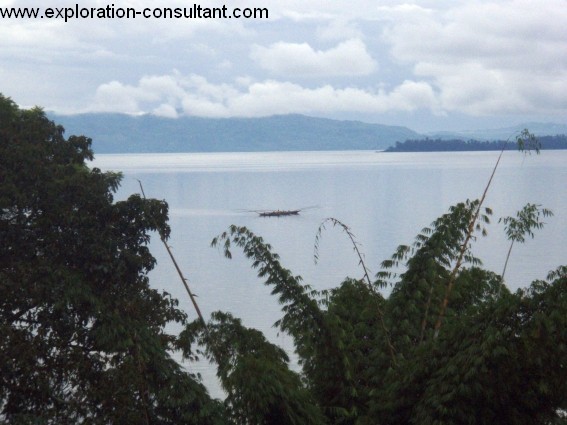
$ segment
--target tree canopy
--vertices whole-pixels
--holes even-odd
[[[242,250],[282,306],[282,316],[276,325],[293,339],[301,370],[291,370],[287,353],[228,312],[214,312],[209,320],[188,322],[188,315],[169,294],[152,289],[147,276],[156,263],[147,246],[153,231],[166,241],[169,236],[167,203],[132,194],[126,201],[113,201],[122,176],[87,166],[92,157],[91,140],[83,136],[64,137],[64,129],[47,119],[42,109],[20,110],[10,99],[0,96],[0,422],[19,424],[101,423],[182,424],[343,424],[347,425],[496,424],[560,424],[567,406],[567,266],[561,266],[527,288],[511,294],[500,275],[482,268],[482,262],[469,250],[474,239],[486,233],[493,211],[483,205],[484,198],[456,204],[419,234],[411,245],[400,245],[375,277],[370,278],[351,230],[334,218],[327,221],[346,232],[364,268],[365,279],[346,279],[331,291],[316,291],[284,266],[270,245],[247,227],[232,226],[212,241],[230,258],[234,249]],[[227,399],[213,401],[200,381],[171,357],[178,350],[190,361],[200,354],[214,362]],[[529,204],[514,217],[503,218],[510,244],[525,242],[552,212],[536,204]],[[182,325],[180,335],[166,332],[167,324]],[[383,295],[385,286],[392,289],[388,296]]]
[[[347,279],[338,287],[326,293],[313,292],[280,264],[277,256],[263,240],[245,228],[233,226],[213,242],[222,245],[228,256],[234,244],[242,248],[283,306],[283,316],[278,325],[293,336],[302,366],[306,385],[327,418],[323,423],[352,424],[542,424],[561,423],[561,410],[567,408],[567,375],[565,367],[567,356],[567,277],[565,266],[551,273],[548,280],[535,281],[529,288],[511,293],[504,287],[500,275],[478,268],[479,260],[469,257],[467,266],[460,271],[441,332],[435,337],[434,326],[452,263],[464,239],[463,217],[471,214],[467,204],[461,204],[419,235],[413,248],[401,247],[404,271],[395,275],[392,294],[386,299],[377,291],[384,283],[384,274],[370,284],[362,280]]]
[[[499,151],[503,149],[513,150],[516,148],[511,144],[507,146],[507,142],[503,140],[485,141],[487,140],[466,140],[454,138],[450,139],[430,138],[422,139],[408,139],[402,142],[398,142],[384,150],[387,152],[432,152],[455,151]],[[567,149],[567,135],[564,134],[560,135],[551,135],[538,137],[544,149]]]
[[[171,358],[169,352],[177,338],[164,330],[168,323],[186,323],[186,313],[178,309],[176,299],[150,288],[147,275],[156,263],[147,246],[151,231],[159,229],[168,235],[167,205],[164,201],[146,200],[135,194],[125,201],[113,202],[113,194],[120,182],[121,175],[88,168],[86,161],[92,159],[91,140],[83,136],[64,137],[64,129],[48,120],[41,109],[21,110],[9,99],[0,96],[0,419],[9,423],[180,423],[195,424],[214,423],[220,407],[208,395],[203,385]]]

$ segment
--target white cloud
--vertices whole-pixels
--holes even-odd
[[[377,65],[368,52],[363,42],[358,39],[351,39],[340,43],[335,47],[325,51],[315,50],[307,43],[291,43],[279,42],[266,47],[255,45],[252,50],[251,58],[257,62],[261,67],[275,74],[289,77],[300,76],[298,77],[348,76],[368,75],[376,69]]]
[[[175,117],[180,108],[187,115],[215,117],[244,116],[248,117],[290,113],[298,113],[311,114],[353,111],[368,113],[380,113],[390,111],[412,111],[418,109],[427,109],[437,112],[437,101],[433,88],[424,82],[406,81],[389,91],[381,90],[374,91],[354,87],[338,88],[327,85],[310,88],[286,81],[268,80],[256,82],[241,77],[234,85],[224,84],[213,84],[203,77],[198,75],[182,76],[178,72],[171,75],[143,77],[136,86],[122,84],[116,81],[101,85],[97,91],[93,110],[116,111],[134,114],[148,112],[164,116]]]
[[[15,55],[13,56],[27,57],[31,53],[34,59],[41,58],[45,58],[63,51],[75,51],[79,50],[86,51],[92,46],[86,43],[81,42],[76,39],[62,21],[41,22],[39,21],[30,21],[23,23],[19,20],[11,19],[13,20],[7,20],[0,25],[0,48],[2,56]]]
[[[357,26],[355,22],[350,22],[343,19],[334,19],[318,27],[316,33],[318,38],[324,41],[340,41],[350,39],[362,39],[363,35],[362,31]]]
[[[301,113],[305,114],[355,111],[369,113],[381,113],[389,111],[409,111],[421,108],[435,108],[435,97],[431,88],[425,84],[407,81],[389,92],[380,91],[376,92],[350,87],[340,89],[327,85],[311,88],[306,88],[293,83],[270,80],[253,84],[244,92],[228,101],[226,107],[228,115],[237,115],[256,116],[283,113]]]
[[[432,83],[439,92],[441,105],[444,109],[478,115],[537,112],[559,110],[567,111],[567,8],[564,0],[548,0],[545,4],[524,0],[513,0],[497,2],[471,2],[458,5],[448,10],[423,15],[423,19],[392,22],[385,32],[385,39],[391,46],[393,56],[399,61],[413,65],[414,75]]]
[[[176,111],[175,107],[169,104],[162,104],[155,108],[150,112],[154,115],[167,118],[177,118],[178,116],[177,109]]]
[[[379,16],[378,20],[397,21],[405,21],[403,22],[420,20],[431,16],[433,10],[426,8],[416,4],[404,3],[403,4],[387,5],[377,6],[376,10]]]
[[[400,0],[335,0],[331,1],[327,0],[287,0],[284,2],[275,2],[270,5],[270,12],[273,11],[275,16],[288,18],[296,21],[344,19],[353,20],[373,20],[382,19],[386,12],[398,9],[410,9],[418,7],[413,4],[425,2],[417,0],[415,1],[409,0],[400,4]],[[446,3],[440,0],[436,0],[431,4]],[[454,4],[455,0],[449,1]]]
[[[267,2],[270,20],[118,20],[86,19],[65,23],[59,20],[5,20],[0,27],[1,91],[24,105],[42,104],[48,110],[75,112],[86,109],[134,113],[149,112],[166,116],[185,113],[213,116],[246,115],[293,112],[314,113],[336,112],[335,117],[357,117],[358,112],[407,111],[418,109],[478,116],[549,116],[550,121],[564,118],[567,111],[567,15],[566,0],[396,0],[284,0]],[[156,7],[152,0],[129,0],[119,6]],[[0,4],[40,6],[25,0],[0,0]],[[237,7],[257,7],[257,0],[242,0]],[[183,0],[170,0],[168,7],[187,7]],[[90,0],[84,5],[104,7],[103,0]],[[65,0],[55,0],[51,7],[66,6]],[[222,0],[212,0],[210,6],[222,6]],[[417,114],[405,114],[406,123]],[[180,69],[179,73],[168,73],[173,68]]]
[[[143,93],[135,87],[124,85],[117,81],[112,81],[98,87],[95,97],[95,104],[90,109],[97,112],[118,112],[132,114],[140,113],[139,104]]]

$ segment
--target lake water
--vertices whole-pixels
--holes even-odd
[[[105,170],[123,171],[125,177],[115,199],[122,199],[140,191],[137,179],[142,180],[146,196],[166,200],[170,205],[171,247],[206,317],[214,310],[227,311],[242,319],[245,325],[260,329],[273,341],[289,349],[291,345],[290,337],[279,335],[272,325],[280,316],[279,305],[241,254],[227,261],[217,249],[210,248],[211,239],[232,224],[245,225],[268,241],[280,255],[282,264],[303,277],[305,282],[319,290],[338,286],[346,276],[360,278],[362,272],[347,236],[337,228],[328,227],[321,238],[318,265],[313,258],[315,237],[318,227],[325,218],[333,217],[348,225],[361,245],[368,266],[373,273],[379,271],[379,264],[390,256],[398,245],[412,243],[416,234],[455,203],[481,196],[497,157],[497,152],[426,153],[348,152],[318,152],[97,155],[93,165]],[[526,156],[516,152],[505,152],[485,204],[495,210],[488,236],[477,241],[474,251],[488,269],[501,273],[508,246],[499,217],[513,215],[528,202],[540,204],[554,212],[554,217],[547,218],[545,228],[536,232],[535,239],[514,247],[506,274],[506,282],[512,290],[527,286],[533,279],[544,279],[548,272],[567,262],[567,151],[544,151],[539,155]],[[194,312],[164,248],[156,235],[150,247],[159,264],[151,275],[151,286],[170,292],[180,300],[182,308],[193,318]],[[214,395],[220,395],[211,366],[201,363],[196,366]],[[263,218],[253,211],[305,209],[297,216]]]

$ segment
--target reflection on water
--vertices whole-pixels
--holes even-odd
[[[356,152],[321,152],[98,155],[93,165],[105,170],[123,171],[125,176],[117,200],[139,192],[138,179],[142,180],[147,196],[165,200],[170,204],[171,246],[199,301],[204,314],[217,310],[228,311],[243,319],[243,324],[262,330],[273,341],[289,349],[292,343],[287,336],[278,335],[272,325],[280,316],[279,305],[250,268],[248,260],[237,254],[232,261],[225,260],[218,250],[210,248],[211,239],[232,224],[245,225],[268,241],[281,256],[282,263],[318,290],[337,286],[346,276],[361,277],[362,273],[348,239],[337,229],[328,228],[323,234],[320,246],[320,260],[316,266],[313,260],[314,237],[319,225],[326,217],[335,217],[350,226],[362,248],[368,266],[375,274],[381,261],[389,257],[399,244],[410,244],[417,233],[456,202],[480,197],[497,157],[495,152],[437,153]],[[489,236],[476,242],[474,250],[488,269],[501,273],[508,245],[497,217],[512,215],[527,202],[541,204],[554,211],[555,216],[547,219],[547,226],[524,245],[515,246],[505,279],[512,290],[528,285],[532,280],[545,277],[548,271],[567,261],[564,253],[567,239],[567,151],[543,151],[541,155],[528,157],[516,152],[506,152],[485,203],[494,209],[493,224],[489,226]],[[192,316],[193,312],[164,249],[155,237],[151,249],[159,264],[151,275],[151,284],[178,297],[183,308]],[[316,205],[297,216],[263,218],[253,210],[299,209]],[[219,394],[210,375],[214,372],[207,364],[198,364],[214,394]]]

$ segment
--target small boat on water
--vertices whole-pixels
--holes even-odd
[[[262,217],[279,217],[284,216],[299,215],[300,210],[273,210],[271,211],[266,211],[258,212],[259,216]]]

